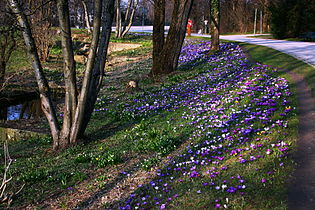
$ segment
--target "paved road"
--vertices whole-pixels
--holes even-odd
[[[220,38],[225,40],[243,42],[258,45],[269,47],[282,52],[290,55],[294,57],[307,63],[315,68],[315,43],[311,42],[290,41],[280,40],[267,39],[257,38],[253,38],[254,34],[250,34],[246,35],[221,35]],[[210,37],[209,35],[193,34],[191,35],[195,36]]]
[[[307,63],[315,68],[315,43],[309,42],[289,41],[268,39],[256,38],[250,37],[254,35],[253,34],[250,34],[246,35],[221,35],[220,38],[221,39],[233,41],[243,42],[258,45],[269,47],[290,55],[294,57]],[[208,35],[193,34],[191,35],[206,37],[211,37]]]
[[[221,39],[236,41],[259,45],[269,47],[285,53],[304,61],[314,67],[315,67],[315,43],[307,42],[290,41],[280,40],[264,39],[247,37],[251,35],[230,35],[228,36],[220,36]]]
[[[142,33],[140,32],[149,33],[153,33],[153,26],[133,26],[130,28],[130,32],[135,32]],[[170,26],[165,26],[165,30],[168,31],[169,27]],[[115,31],[115,27],[112,27],[112,31]]]
[[[288,41],[280,40],[276,40],[256,38],[251,38],[252,35],[223,35],[219,37],[222,39],[234,41],[243,42],[269,47],[290,55],[305,62],[309,64],[315,68],[315,43],[307,42]],[[153,26],[133,26],[130,31],[133,32],[147,32],[152,33],[153,29]],[[192,34],[192,35],[197,36],[210,37],[209,35]],[[169,26],[165,26],[166,30],[168,30]]]

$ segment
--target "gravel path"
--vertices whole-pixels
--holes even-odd
[[[292,72],[287,72],[293,80],[296,86],[299,108],[298,106],[299,114],[299,138],[297,143],[298,147],[294,157],[297,165],[292,178],[289,180],[288,191],[288,210],[308,210],[315,209],[315,140],[315,101],[311,94],[310,89],[302,76]],[[277,40],[273,40],[252,38],[242,35],[234,35],[230,36],[220,36],[221,39],[243,42],[269,47],[285,53],[304,61],[314,67],[315,67],[315,43],[305,42],[300,42]]]
[[[315,123],[315,101],[308,86],[303,77],[293,72],[287,73],[290,75],[296,85],[298,102],[299,106],[298,108],[299,112],[298,114],[299,118],[299,138],[297,143],[298,147],[295,153],[294,158],[297,164],[296,169],[291,180],[290,179],[288,190],[288,210],[310,210],[315,209],[315,140],[315,131],[314,127]]]

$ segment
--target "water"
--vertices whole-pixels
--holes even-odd
[[[18,104],[1,107],[0,108],[0,120],[10,121],[11,120],[27,119],[31,119],[40,117],[42,114],[40,99],[33,99],[35,100],[28,101],[21,103]]]

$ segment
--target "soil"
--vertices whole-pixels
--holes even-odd
[[[299,128],[299,138],[297,144],[297,150],[294,155],[294,159],[297,164],[292,178],[290,179],[288,191],[288,199],[289,209],[296,210],[308,210],[315,209],[315,140],[315,101],[311,94],[311,91],[303,77],[298,74],[291,72],[288,73],[294,81],[296,85],[298,101],[299,105],[298,104]]]
[[[110,43],[108,49],[108,54],[112,53],[113,52],[126,50],[135,49],[141,47],[141,44],[129,43]]]

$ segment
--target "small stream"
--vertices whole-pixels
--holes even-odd
[[[42,114],[40,99],[33,99],[29,101],[26,101],[11,105],[5,105],[0,106],[0,120],[8,121],[12,120],[27,119],[32,119],[40,117]]]

